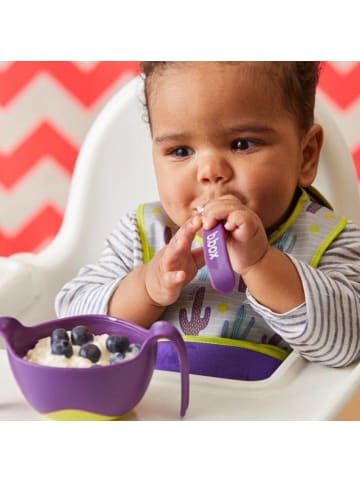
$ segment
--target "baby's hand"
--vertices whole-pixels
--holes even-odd
[[[145,287],[147,292],[154,304],[165,307],[175,302],[179,296],[182,288],[193,279],[199,269],[204,263],[203,251],[202,248],[191,250],[191,244],[197,232],[202,227],[202,221],[200,216],[196,215],[181,226],[168,245],[158,252],[145,267]]]
[[[210,229],[216,225],[219,221],[225,222],[224,226],[225,230],[228,234],[226,241],[230,260],[234,271],[243,276],[265,255],[270,247],[262,221],[256,213],[248,208],[238,199],[232,195],[226,195],[209,202],[205,205],[203,213],[203,228]]]

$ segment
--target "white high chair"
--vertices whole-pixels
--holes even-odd
[[[103,246],[104,240],[122,214],[142,202],[157,200],[156,184],[152,166],[149,128],[144,120],[145,110],[142,104],[142,79],[136,78],[119,91],[108,103],[97,118],[84,141],[76,165],[63,224],[57,236],[49,246],[38,254],[22,253],[6,258],[0,258],[0,315],[14,316],[25,324],[35,324],[55,318],[54,297],[63,284],[75,275],[82,265],[96,260]],[[296,353],[292,353],[269,379],[256,382],[239,381],[191,375],[190,403],[187,418],[215,420],[289,420],[304,419],[311,420],[333,419],[358,387],[360,375],[358,363],[339,369],[325,367],[307,362]],[[338,211],[360,225],[360,209],[358,185],[352,158],[340,133],[322,101],[317,98],[316,119],[325,129],[325,140],[319,172],[315,184]],[[165,419],[176,415],[179,393],[178,373],[156,371],[139,410],[140,418]],[[147,396],[151,407],[151,397],[171,399],[175,397],[173,413],[146,410]]]

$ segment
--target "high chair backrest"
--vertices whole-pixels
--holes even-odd
[[[145,120],[145,108],[143,104],[142,79],[138,77],[131,81],[110,100],[98,117],[89,132],[81,149],[73,176],[71,190],[63,224],[58,235],[48,249],[56,249],[57,257],[61,252],[72,261],[71,272],[75,272],[82,265],[95,260],[103,246],[105,237],[111,231],[122,214],[137,207],[139,203],[158,199],[155,177],[153,172],[150,130]],[[357,178],[352,159],[344,140],[321,99],[317,99],[316,112],[316,119],[325,128],[325,142],[322,153],[319,171],[315,184],[338,211],[360,224],[360,215]]]
[[[72,252],[75,258],[74,263],[79,267],[83,264],[94,260],[104,245],[104,240],[124,213],[135,208],[142,202],[157,200],[157,188],[152,166],[152,152],[150,130],[145,120],[145,110],[142,99],[142,81],[138,76],[117,92],[104,107],[90,129],[80,150],[74,171],[65,215],[60,231],[48,249],[59,251],[66,244],[68,252]]]

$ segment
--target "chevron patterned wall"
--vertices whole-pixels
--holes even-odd
[[[98,112],[111,95],[138,72],[138,62],[0,62],[0,256],[7,256],[20,251],[39,251],[55,236],[61,224],[76,156],[86,133]],[[326,62],[323,68],[318,92],[330,106],[351,150],[360,181],[360,62]]]

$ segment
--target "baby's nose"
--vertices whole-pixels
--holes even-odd
[[[225,159],[219,156],[207,156],[207,157],[199,161],[198,174],[198,182],[205,184],[209,184],[224,183],[230,180],[233,174],[233,170],[229,162]]]

